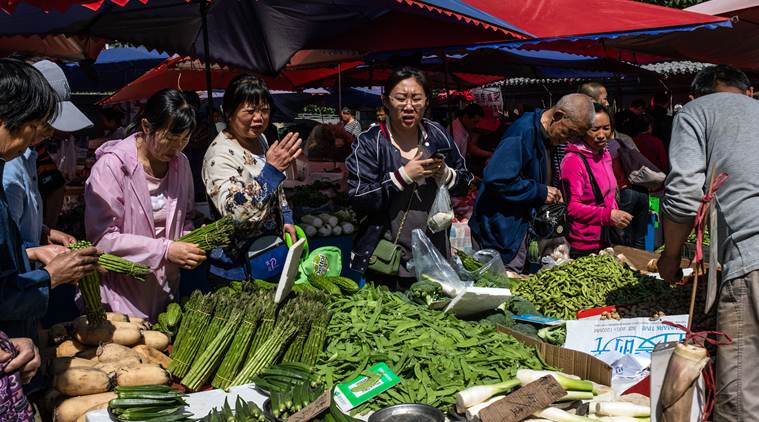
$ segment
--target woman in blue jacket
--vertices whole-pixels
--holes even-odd
[[[466,168],[464,159],[447,133],[440,125],[424,118],[431,96],[431,90],[424,74],[416,69],[405,67],[394,71],[385,84],[382,104],[389,110],[387,121],[371,127],[359,135],[346,162],[348,173],[349,200],[352,207],[363,220],[355,237],[350,269],[365,273],[370,258],[381,238],[396,243],[401,247],[401,263],[398,276],[408,283],[415,272],[406,265],[411,259],[411,234],[414,229],[426,229],[427,215],[432,205],[439,185],[444,184],[452,195],[464,195],[473,177]],[[427,229],[427,235],[439,251],[447,258],[450,253],[447,231],[432,233]],[[432,157],[435,152],[448,150],[443,159]],[[382,275],[373,274],[371,280],[383,282]]]

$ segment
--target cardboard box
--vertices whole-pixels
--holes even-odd
[[[612,374],[612,368],[602,361],[588,354],[571,350],[545,343],[510,329],[502,326],[498,326],[498,331],[510,334],[522,343],[526,345],[535,347],[547,364],[557,368],[566,373],[607,386],[611,386]]]
[[[653,259],[658,259],[660,255],[648,251],[622,246],[614,246],[614,251],[616,255],[623,254],[633,266],[640,271],[647,272],[648,263]],[[680,268],[688,268],[690,265],[690,260],[682,258]]]

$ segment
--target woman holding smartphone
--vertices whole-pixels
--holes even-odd
[[[445,130],[438,124],[424,118],[431,96],[431,90],[423,73],[416,69],[406,67],[394,71],[386,82],[383,98],[384,105],[389,111],[387,120],[363,132],[352,145],[352,152],[346,161],[348,173],[349,200],[352,207],[363,220],[356,235],[351,261],[351,269],[363,273],[368,269],[370,259],[381,239],[397,244],[402,252],[397,277],[382,277],[388,274],[372,274],[371,280],[391,283],[391,287],[399,288],[412,282],[415,271],[407,265],[412,257],[411,248],[412,230],[423,229],[439,251],[447,258],[450,253],[447,230],[432,234],[427,228],[427,217],[440,185],[445,185],[453,196],[465,194],[473,177],[466,168],[463,158]]]

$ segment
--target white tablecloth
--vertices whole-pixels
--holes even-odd
[[[230,388],[229,393],[222,390],[213,390],[189,394],[186,398],[186,402],[188,403],[187,410],[192,413],[191,417],[198,418],[206,416],[212,408],[221,408],[224,404],[226,398],[230,406],[234,409],[238,395],[245,400],[255,402],[262,410],[267,397],[263,395],[254,388],[254,384],[248,384]],[[106,409],[89,412],[86,416],[86,422],[110,422],[112,421]]]

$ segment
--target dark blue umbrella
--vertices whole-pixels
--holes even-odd
[[[138,48],[114,48],[101,51],[94,63],[85,61],[78,63],[67,64],[63,68],[73,92],[77,93],[84,92],[110,92],[118,90],[168,58],[167,54],[148,50],[143,47]]]

